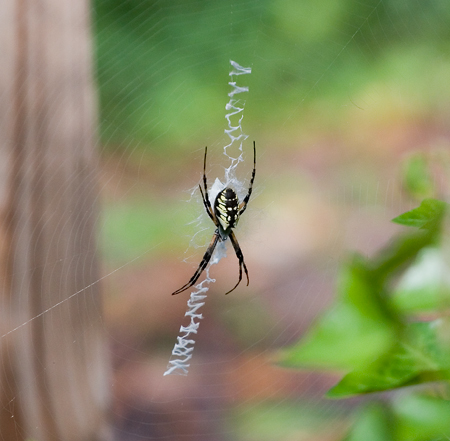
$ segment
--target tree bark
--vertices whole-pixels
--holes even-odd
[[[95,134],[96,112],[92,78],[90,38],[89,5],[88,0],[1,0],[0,8],[0,211],[2,222],[0,233],[1,282],[0,309],[0,439],[48,441],[92,441],[110,439],[105,416],[108,403],[108,366],[102,330],[102,311],[99,290],[99,274],[95,232],[97,216],[97,161],[95,153]]]

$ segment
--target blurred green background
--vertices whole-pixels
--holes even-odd
[[[230,58],[244,66],[251,65],[254,73],[246,79],[251,91],[244,120],[249,133],[258,132],[258,138],[282,135],[294,140],[306,129],[317,128],[318,120],[322,129],[341,124],[348,114],[341,108],[358,106],[380,119],[400,113],[407,116],[428,115],[438,105],[447,110],[450,90],[447,79],[449,59],[450,9],[447,0],[367,0],[362,2],[350,0],[298,1],[289,0],[224,2],[211,0],[158,2],[143,0],[132,1],[96,0],[94,9],[98,78],[101,108],[101,135],[106,146],[128,148],[132,141],[143,148],[157,151],[190,147],[193,142],[203,145],[206,139],[217,138],[217,127],[223,126]]]
[[[96,0],[93,4],[95,63],[98,88],[103,217],[100,226],[105,275],[106,330],[110,336],[115,377],[114,414],[120,439],[271,440],[341,440],[350,424],[346,416],[355,403],[323,400],[322,395],[337,379],[333,375],[283,370],[272,363],[273,350],[297,340],[334,297],[336,271],[350,249],[370,256],[400,230],[388,221],[413,204],[401,184],[402,165],[416,150],[435,158],[450,145],[450,3],[446,0],[304,0],[200,1]],[[161,379],[186,308],[187,294],[173,297],[169,294],[190,279],[214,230],[204,211],[197,189],[201,176],[204,145],[209,145],[208,175],[210,182],[221,177],[228,160],[221,155],[226,139],[225,105],[228,101],[230,59],[252,68],[252,74],[233,78],[241,85],[249,86],[242,125],[249,138],[244,145],[245,155],[251,150],[251,141],[256,140],[258,161],[254,195],[237,231],[250,274],[250,285],[224,297],[237,278],[237,262],[232,252],[211,272],[217,281],[211,289],[203,314],[189,376]],[[252,165],[249,157],[239,167],[240,178],[248,181]],[[445,179],[437,168],[434,177],[442,194],[446,194]]]

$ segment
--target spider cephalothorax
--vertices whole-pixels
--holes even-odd
[[[199,186],[206,212],[217,228],[200,264],[196,272],[184,286],[172,293],[174,295],[182,292],[194,285],[208,264],[219,241],[224,241],[230,238],[232,244],[239,262],[239,278],[237,283],[227,294],[234,290],[238,286],[242,279],[242,269],[243,267],[247,278],[247,286],[249,283],[249,278],[243,255],[238,242],[233,231],[240,217],[245,210],[249,201],[252,191],[256,170],[256,147],[254,141],[253,145],[254,155],[254,162],[252,174],[249,187],[247,194],[241,203],[240,203],[235,191],[231,187],[226,187],[218,193],[214,201],[214,209],[212,208],[209,197],[207,184],[206,171],[206,166],[207,148],[205,147],[203,178],[204,192],[200,184]]]

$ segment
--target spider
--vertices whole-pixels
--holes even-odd
[[[249,283],[249,276],[239,244],[232,229],[235,228],[240,217],[246,209],[251,195],[256,171],[256,146],[253,141],[254,160],[253,169],[249,187],[247,194],[240,204],[235,191],[231,188],[227,187],[220,191],[216,197],[214,203],[214,209],[211,205],[207,186],[206,169],[207,147],[205,147],[203,174],[203,179],[204,191],[199,183],[199,188],[201,193],[204,206],[208,215],[217,228],[198,268],[189,281],[179,289],[171,294],[174,295],[181,293],[194,285],[208,264],[218,243],[230,239],[239,262],[239,278],[236,284],[227,294],[235,290],[242,280],[242,268],[243,266],[247,279],[247,287]]]

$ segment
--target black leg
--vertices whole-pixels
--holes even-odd
[[[199,187],[202,197],[203,202],[207,213],[216,226],[218,226],[213,213],[210,207],[207,203],[203,192],[201,187],[199,184]]]
[[[187,284],[184,285],[184,286],[172,293],[172,295],[178,294],[186,290],[195,284],[198,279],[208,264],[210,260],[218,242],[220,238],[220,235],[217,229],[213,237],[211,242],[207,249],[201,262],[200,263],[198,268]]]
[[[239,261],[239,279],[236,285],[229,291],[225,294],[228,294],[237,288],[237,287],[240,283],[242,279],[242,268],[243,266],[247,279],[247,287],[249,284],[249,277],[246,265],[245,264],[243,255],[238,242],[235,236],[233,231],[231,231],[229,235],[229,236],[237,257]]]
[[[204,161],[203,176],[204,192],[205,190],[204,198],[205,204],[209,209],[212,214],[213,212],[212,207],[210,202],[209,197],[207,185],[206,170],[206,169],[207,147],[205,147]]]
[[[239,217],[245,211],[251,195],[252,193],[253,185],[255,177],[256,171],[256,145],[254,140],[253,144],[254,156],[254,164],[248,192],[240,206]]]

